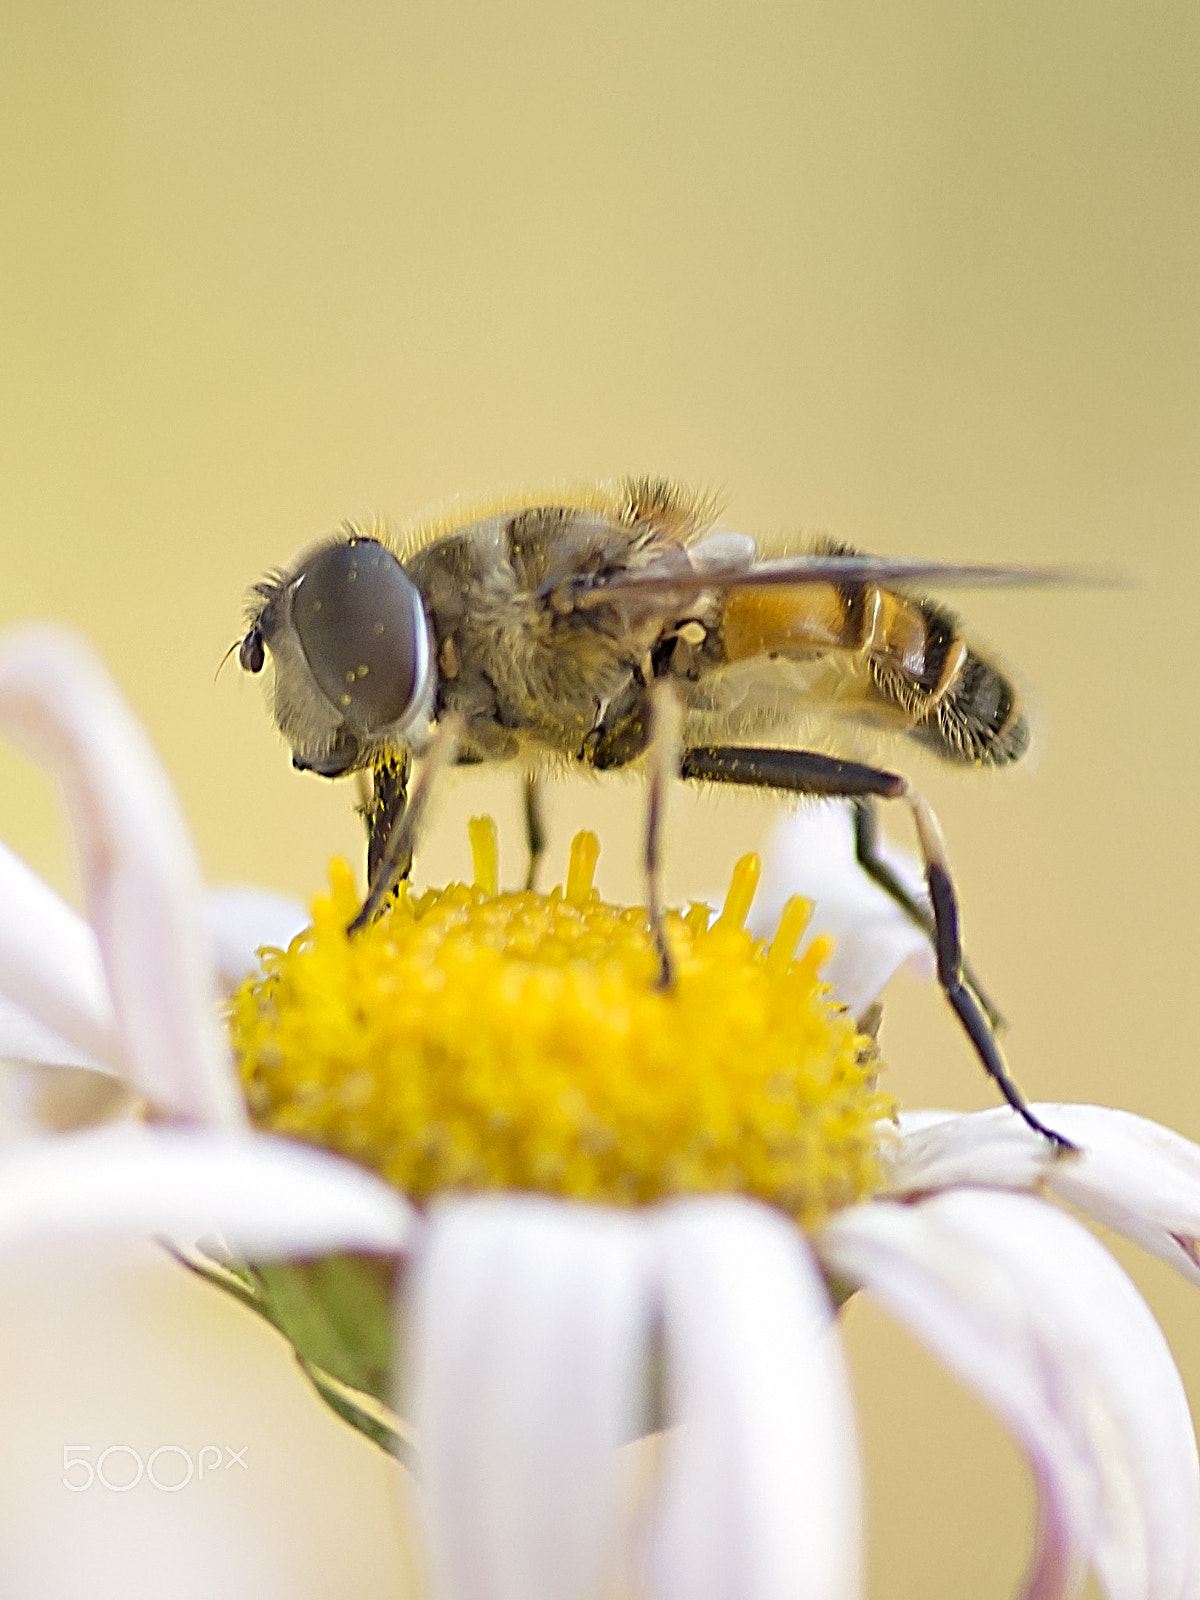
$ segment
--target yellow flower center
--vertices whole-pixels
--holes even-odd
[[[251,1113],[258,1126],[320,1144],[368,1166],[419,1201],[440,1190],[530,1189],[596,1202],[635,1204],[683,1193],[734,1192],[772,1202],[806,1225],[870,1192],[877,1178],[877,1125],[892,1107],[874,1088],[875,1052],[817,975],[830,943],[815,939],[799,961],[792,956],[811,910],[803,900],[789,902],[772,943],[755,942],[743,926],[759,873],[756,856],[739,862],[723,911],[713,920],[703,904],[665,919],[675,979],[668,991],[656,986],[658,957],[644,910],[608,906],[591,886],[599,847],[592,833],[575,838],[566,885],[549,893],[498,893],[495,824],[479,818],[471,826],[476,882],[416,893],[406,888],[378,921],[351,937],[345,931],[359,906],[350,871],[341,861],[331,867],[332,894],[314,903],[313,924],[285,951],[265,950],[263,973],[246,981],[230,1005],[231,1029]]]

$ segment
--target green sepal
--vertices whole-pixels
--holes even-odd
[[[390,1399],[392,1366],[391,1301],[392,1261],[363,1255],[339,1255],[305,1261],[255,1264],[249,1270],[268,1309],[269,1319],[288,1339],[300,1357],[327,1372],[345,1386],[366,1393],[385,1405]]]
[[[205,1253],[172,1251],[181,1263],[261,1316],[288,1341],[306,1378],[323,1402],[344,1421],[412,1469],[416,1454],[407,1430],[391,1408],[393,1349],[391,1286],[395,1263],[387,1258],[357,1254],[337,1255],[306,1261],[248,1264],[212,1258]]]

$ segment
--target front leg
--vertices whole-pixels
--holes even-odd
[[[378,877],[393,830],[399,825],[406,809],[411,759],[406,751],[382,758],[372,769],[372,792],[364,807],[368,835],[367,874],[368,886],[373,885]],[[406,878],[411,870],[411,853],[408,860],[402,864],[397,879]]]
[[[346,930],[352,935],[375,919],[384,908],[389,897],[410,871],[418,831],[423,822],[435,780],[445,767],[453,763],[464,731],[463,719],[452,712],[442,718],[424,759],[410,798],[390,818],[385,838],[381,838],[374,873],[370,876],[368,891],[361,908]],[[381,833],[389,809],[386,803],[396,792],[385,789],[384,804],[381,810]]]

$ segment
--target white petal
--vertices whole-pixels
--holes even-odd
[[[257,951],[264,946],[286,949],[292,939],[308,925],[311,920],[302,904],[287,896],[251,887],[229,886],[208,890],[205,896],[205,913],[217,972],[228,990],[236,988],[247,975],[259,968]]]
[[[898,1116],[901,1127],[906,1132],[916,1132],[935,1125],[961,1114],[953,1111],[939,1108],[918,1108],[899,1112]]]
[[[1047,1143],[1007,1108],[940,1118],[933,1124],[922,1113],[901,1115],[902,1141],[887,1155],[889,1193],[920,1194],[957,1185],[982,1185],[1018,1189],[1048,1188],[1078,1209],[1154,1253],[1194,1283],[1200,1284],[1200,1146],[1149,1120],[1121,1110],[1085,1105],[1038,1103],[1032,1108],[1043,1121],[1081,1147],[1079,1155],[1056,1158]]]
[[[924,976],[933,976],[934,960],[927,936],[911,922],[899,906],[867,876],[855,859],[851,809],[840,803],[812,803],[803,805],[776,830],[766,854],[760,889],[750,917],[750,927],[760,938],[771,935],[788,898],[798,894],[815,902],[809,937],[827,933],[835,940],[834,952],[821,974],[854,1015],[862,1015],[900,968],[906,965]],[[916,862],[883,844],[880,853],[918,900],[925,897],[923,879]]]
[[[106,1064],[66,1040],[19,1006],[6,999],[0,999],[0,1062],[86,1068],[99,1072],[112,1072]]]
[[[107,1239],[165,1236],[186,1244],[212,1232],[225,1236],[236,1251],[251,1259],[314,1254],[349,1249],[390,1253],[404,1246],[413,1228],[413,1210],[398,1193],[366,1171],[326,1153],[294,1142],[238,1132],[199,1132],[128,1125],[28,1140],[0,1152],[0,1249],[36,1247],[53,1238],[96,1237]]]
[[[11,629],[0,642],[0,726],[55,771],[64,787],[80,854],[90,921],[96,931],[130,1080],[154,1105],[212,1122],[243,1126],[244,1111],[214,1010],[215,986],[201,906],[198,871],[178,806],[156,755],[102,666],[77,636],[50,626]]]
[[[794,1227],[769,1209],[737,1199],[681,1201],[663,1209],[658,1229],[665,1264],[664,1324],[670,1417],[680,1425],[668,1435],[661,1504],[651,1556],[655,1600],[835,1600],[857,1594],[860,1543],[857,1449],[846,1376],[826,1293],[807,1248]]]
[[[421,1480],[435,1590],[441,1600],[590,1600],[602,1592],[619,1545],[619,1445],[635,1433],[650,1312],[647,1230],[629,1213],[513,1196],[444,1202],[434,1207],[413,1293],[409,1393],[422,1450]]]
[[[1098,1106],[1047,1104],[1034,1107],[1038,1115],[1081,1147],[1082,1158],[1053,1164],[1047,1176],[1049,1187],[1069,1203],[1159,1256],[1195,1283],[1200,1284],[1200,1147],[1173,1131],[1132,1113]]]
[[[896,1196],[919,1196],[954,1187],[969,1186],[1028,1190],[1037,1189],[1056,1165],[1074,1165],[1074,1158],[1058,1158],[1047,1140],[1033,1130],[1007,1106],[981,1112],[960,1114],[915,1112],[900,1114],[900,1140],[884,1142],[882,1153],[885,1164],[887,1193]]]
[[[56,1063],[50,1065],[29,1062],[6,1065],[0,1072],[0,1142],[39,1137],[52,1132],[68,1132],[107,1125],[119,1119],[139,1120],[140,1103],[123,1079],[112,1073]]]
[[[1047,1600],[1077,1594],[1082,1560],[1089,1560],[1110,1600],[1194,1600],[1200,1580],[1200,1474],[1186,1397],[1161,1332],[1130,1282],[1099,1244],[1071,1218],[1027,1196],[961,1190],[908,1206],[878,1201],[837,1215],[822,1232],[819,1250],[830,1269],[874,1294],[1009,1423],[1033,1462],[1043,1497],[1042,1542],[1026,1594]]]
[[[5,845],[0,842],[0,992],[83,1055],[116,1067],[122,1057],[97,940],[90,926]]]

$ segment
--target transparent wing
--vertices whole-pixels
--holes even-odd
[[[702,592],[723,589],[815,585],[903,587],[915,585],[941,589],[957,588],[1124,587],[1130,580],[1117,570],[1096,566],[1044,566],[956,563],[911,558],[818,552],[755,560],[740,546],[728,559],[705,562],[698,570],[689,563],[687,551],[634,570],[580,577],[569,586],[570,609],[586,610],[616,602],[638,606],[644,601],[647,610],[668,609]]]

